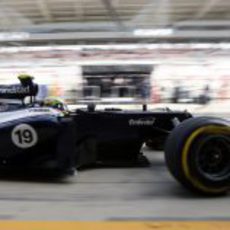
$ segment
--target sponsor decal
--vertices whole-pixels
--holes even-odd
[[[32,108],[28,110],[30,111],[28,112],[39,112],[50,113],[53,111],[49,108]]]
[[[10,87],[0,88],[0,94],[26,94],[30,93],[30,89],[28,85],[28,87],[17,86],[14,86]]]
[[[45,108],[32,108],[28,110],[29,112],[30,113],[36,115],[52,115],[58,117],[64,117],[66,115],[65,111],[61,111],[57,109],[51,108],[47,108],[47,107]]]
[[[129,121],[129,125],[132,126],[150,126],[154,125],[156,118],[152,117],[153,118],[146,118],[130,119]]]

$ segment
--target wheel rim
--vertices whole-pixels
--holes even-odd
[[[226,136],[214,135],[211,136],[208,136],[203,139],[200,144],[200,145],[197,152],[196,150],[196,161],[197,167],[200,173],[206,177],[213,180],[223,180],[229,178],[230,178],[230,138]]]

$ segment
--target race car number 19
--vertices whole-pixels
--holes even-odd
[[[17,147],[22,148],[28,148],[33,146],[37,143],[38,139],[38,137],[35,129],[31,126],[27,124],[19,124],[21,125],[17,125],[13,130],[11,136],[13,142]]]

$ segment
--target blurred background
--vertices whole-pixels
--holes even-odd
[[[94,102],[104,104],[112,103],[131,104],[145,102],[153,104],[166,103],[174,103],[207,105],[214,102],[223,103],[227,109],[230,104],[230,0],[80,0],[0,0],[0,84],[16,83],[16,75],[24,73],[33,75],[40,86],[39,97],[54,96],[62,97],[70,104]]]

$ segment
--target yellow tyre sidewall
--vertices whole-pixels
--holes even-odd
[[[220,188],[211,188],[204,185],[198,178],[194,177],[191,171],[191,169],[189,165],[189,160],[190,148],[194,140],[201,134],[206,134],[204,133],[211,134],[217,134],[230,135],[230,127],[213,125],[208,125],[199,128],[192,132],[191,134],[186,141],[183,147],[182,152],[182,169],[184,173],[187,180],[197,189],[206,193],[215,194],[227,191],[229,188],[229,186]]]

